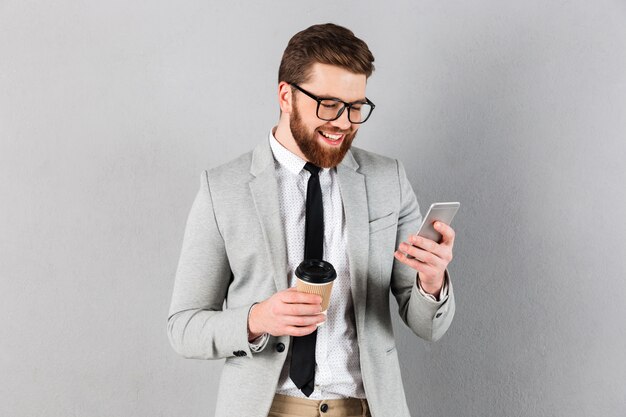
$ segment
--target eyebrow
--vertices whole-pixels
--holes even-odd
[[[360,98],[356,100],[350,101],[348,101],[338,97],[330,95],[319,95],[317,96],[321,99],[328,99],[339,100],[346,103],[351,104],[361,102],[366,102],[367,98],[367,97]]]

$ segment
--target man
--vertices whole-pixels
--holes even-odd
[[[351,147],[359,126],[368,119],[375,105],[365,97],[366,82],[373,70],[374,58],[365,43],[344,27],[328,24],[313,26],[293,36],[285,50],[279,70],[278,99],[281,112],[278,124],[253,151],[201,175],[201,186],[189,216],[170,309],[167,331],[173,348],[186,358],[225,359],[216,406],[216,416],[306,416],[311,415],[399,417],[408,415],[390,316],[389,291],[396,297],[402,320],[420,337],[433,341],[445,334],[454,314],[453,292],[445,270],[452,257],[454,231],[443,223],[434,226],[444,236],[440,244],[413,235],[422,221],[417,201],[400,162]],[[295,291],[294,272],[314,238],[315,230],[323,232],[315,245],[337,271],[327,315],[321,313],[321,297]]]

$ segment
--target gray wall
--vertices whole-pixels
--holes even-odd
[[[463,206],[455,222],[458,237],[451,269],[458,302],[457,315],[447,335],[435,345],[421,341],[395,322],[408,398],[414,416],[623,416],[626,412],[626,234],[624,185],[626,178],[626,4],[622,1],[497,1],[308,2],[30,1],[0,1],[0,315],[3,324],[0,346],[0,416],[212,416],[221,363],[181,359],[170,350],[165,331],[167,311],[184,225],[202,170],[227,161],[262,141],[278,115],[275,92],[278,61],[289,37],[310,24],[331,21],[348,26],[368,42],[376,57],[377,70],[368,85],[368,95],[377,105],[376,113],[359,134],[358,146],[402,159],[424,209],[433,201],[460,200]]]

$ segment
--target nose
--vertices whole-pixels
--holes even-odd
[[[335,120],[330,122],[332,125],[342,130],[348,130],[351,126],[351,122],[349,121],[348,114],[348,109],[344,109],[344,110],[339,118]]]

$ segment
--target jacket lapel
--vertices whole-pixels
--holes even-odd
[[[366,189],[364,176],[357,171],[359,165],[349,151],[337,168],[339,183],[344,209],[348,246],[348,255],[351,280],[351,286],[357,329],[359,335],[363,328],[365,312],[365,301],[367,293],[367,271],[369,247],[369,220]]]
[[[267,140],[254,149],[252,159],[250,172],[254,177],[249,184],[254,204],[262,231],[267,254],[272,265],[275,284],[278,291],[288,288],[286,246],[283,227],[280,214],[278,187],[275,174],[274,158]]]

